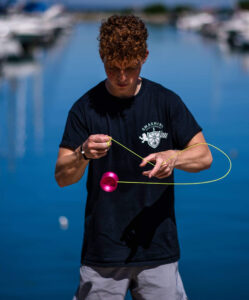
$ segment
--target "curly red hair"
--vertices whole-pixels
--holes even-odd
[[[106,21],[102,22],[98,39],[99,41],[99,52],[102,59],[110,62],[117,61],[129,61],[133,60],[138,61],[142,60],[146,58],[147,49],[147,45],[146,41],[148,37],[148,32],[144,23],[141,19],[133,15],[125,16],[120,16],[114,15],[109,17]]]

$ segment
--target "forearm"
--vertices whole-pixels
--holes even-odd
[[[212,156],[208,146],[203,144],[200,145],[196,144],[197,145],[192,145],[181,151],[177,150],[177,158],[175,164],[175,168],[189,172],[198,172],[202,170],[208,169],[211,165],[212,161]]]
[[[73,153],[60,157],[57,161],[55,171],[55,178],[59,186],[62,187],[78,182],[82,177],[84,173],[88,163],[88,160],[85,160],[79,150],[79,146]]]
[[[190,140],[185,149],[181,150],[170,150],[154,153],[151,154],[144,158],[139,167],[144,167],[149,161],[155,164],[153,169],[143,172],[143,175],[147,176],[150,178],[154,176],[160,179],[166,178],[171,175],[174,168],[175,168],[189,172],[198,172],[202,170],[207,169],[211,166],[212,161],[212,157],[211,153],[202,133],[203,132],[199,132]]]

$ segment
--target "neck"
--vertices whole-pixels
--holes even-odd
[[[110,83],[107,78],[106,82],[105,80],[105,86],[109,93],[114,96],[120,98],[130,98],[137,95],[140,90],[142,83],[142,78],[139,77],[135,85],[130,88],[129,90],[125,91],[116,90]]]

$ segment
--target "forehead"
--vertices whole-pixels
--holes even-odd
[[[138,59],[135,59],[131,60],[120,60],[106,61],[105,64],[107,67],[115,67],[121,69],[131,67],[138,67],[140,65],[141,61]]]

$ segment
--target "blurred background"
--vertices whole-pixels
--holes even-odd
[[[179,94],[202,127],[207,141],[225,151],[231,158],[233,165],[232,172],[222,181],[206,185],[176,187],[176,214],[181,250],[180,271],[189,300],[222,300],[249,299],[249,178],[248,174],[249,126],[249,1],[223,0],[179,0],[151,1],[147,0],[69,1],[7,1],[0,1],[0,300],[25,299],[57,299],[64,300],[72,298],[78,284],[86,195],[86,175],[79,183],[63,188],[58,187],[54,178],[54,170],[59,145],[63,132],[68,111],[74,102],[89,89],[105,78],[104,70],[98,54],[98,32],[101,21],[114,13],[123,14],[133,13],[139,16],[146,22],[149,32],[148,46],[150,53],[141,75],[151,80],[156,81]],[[212,168],[199,174],[192,174],[176,171],[176,182],[190,182],[208,180],[220,177],[228,171],[229,163],[217,150],[211,149],[214,159]],[[127,299],[132,299],[128,292]]]

